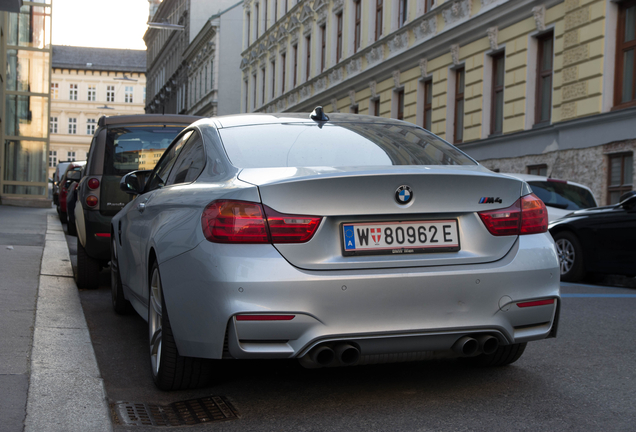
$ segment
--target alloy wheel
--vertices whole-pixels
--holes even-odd
[[[556,241],[557,252],[558,254],[560,266],[560,274],[562,275],[566,274],[572,270],[576,258],[575,251],[573,244],[567,239],[561,238]]]
[[[155,267],[152,272],[150,288],[149,311],[148,323],[149,325],[149,337],[150,351],[152,371],[154,376],[158,375],[160,367],[162,344],[162,286],[158,268]]]

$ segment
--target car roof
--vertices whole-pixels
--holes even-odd
[[[220,128],[224,128],[240,126],[289,123],[311,124],[316,122],[310,118],[308,113],[250,113],[248,114],[237,114],[233,115],[219,116],[199,121],[196,125],[213,124]],[[352,122],[382,124],[397,124],[395,125],[418,127],[414,124],[394,119],[365,115],[342,113],[327,113],[329,120],[325,123]]]
[[[514,173],[501,173],[499,174],[510,176],[527,182],[536,181],[550,181],[568,183],[566,184],[572,185],[583,188],[591,192],[590,188],[582,184],[576,183],[577,182],[563,180],[542,176],[528,174]]]
[[[170,123],[184,124],[188,125],[204,118],[199,116],[180,115],[172,114],[139,114],[137,115],[105,116],[100,117],[98,126],[121,124],[136,124],[157,123],[161,124]]]

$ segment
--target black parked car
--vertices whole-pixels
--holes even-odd
[[[107,266],[110,259],[110,220],[133,198],[120,190],[119,185],[121,177],[131,171],[142,169],[152,169],[157,161],[172,141],[185,127],[201,118],[196,116],[145,114],[135,115],[113,116],[100,118],[90,148],[86,165],[76,191],[75,220],[78,256],[77,284],[80,289],[98,288],[98,275],[101,268]]]
[[[560,261],[561,280],[566,281],[579,281],[589,272],[636,276],[636,192],[632,191],[627,193],[622,196],[619,204],[576,211],[560,219],[549,224],[549,229],[555,241]]]

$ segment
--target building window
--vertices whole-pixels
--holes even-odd
[[[255,39],[258,39],[259,35],[259,20],[260,16],[259,11],[259,5],[257,2],[255,5]]]
[[[276,75],[275,70],[276,72],[275,61],[272,61],[271,64],[271,99],[275,99],[275,91]]]
[[[58,118],[56,117],[50,117],[50,133],[58,133]]]
[[[326,25],[322,25],[321,27],[320,25],[321,46],[321,66],[320,68],[321,72],[325,70],[326,48]]]
[[[96,101],[96,86],[94,85],[90,85],[88,86],[87,99],[89,101]]]
[[[549,123],[551,118],[551,109],[553,62],[553,33],[551,32],[538,38],[538,53],[537,72],[535,124],[540,124]]]
[[[395,97],[397,98],[397,102],[396,107],[397,108],[396,117],[399,121],[404,119],[404,89],[402,89],[396,92],[395,93]]]
[[[249,108],[249,84],[247,78],[244,82],[245,101],[245,112],[248,112]]]
[[[69,100],[72,100],[77,101],[78,99],[78,84],[69,84]]]
[[[424,0],[424,13],[431,11],[435,4],[435,0]]]
[[[68,133],[71,134],[77,134],[77,118],[69,118],[68,121]]]
[[[250,12],[247,12],[246,15],[246,22],[247,42],[248,47],[251,43],[251,33],[250,35],[251,27],[251,16]]]
[[[423,83],[423,114],[422,127],[430,131],[432,127],[432,90],[432,80],[428,80]]]
[[[49,151],[49,167],[55,167],[57,164],[57,152],[55,151]]]
[[[491,100],[491,134],[498,134],[502,133],[503,129],[504,86],[505,64],[505,53],[503,52],[493,57],[493,74]]]
[[[95,133],[96,127],[96,120],[94,119],[87,119],[87,125],[86,134],[91,135],[92,135]]]
[[[456,75],[455,108],[454,117],[455,115],[454,143],[461,143],[463,140],[464,118],[464,101],[465,79],[465,68],[456,70]]]
[[[311,36],[309,35],[305,37],[306,45],[306,76],[305,78],[307,82],[310,79],[311,73]]]
[[[74,151],[68,151],[67,154],[67,161],[75,161],[76,159],[76,152]]]
[[[284,53],[282,54],[281,55],[281,70],[282,74],[281,87],[281,94],[285,94],[286,76],[286,54]]]
[[[370,114],[374,116],[380,116],[380,98],[378,97],[379,98],[372,99],[370,103]]]
[[[361,45],[361,0],[355,0],[354,3],[355,16],[354,31],[354,53],[357,53]]]
[[[296,44],[292,46],[293,54],[293,64],[292,87],[295,88],[297,84],[297,79],[298,59],[298,45]]]
[[[402,27],[407,21],[408,17],[408,0],[399,0],[398,22],[398,27]]]
[[[383,0],[376,0],[376,9],[375,32],[375,41],[376,41],[380,38],[382,34],[383,18]]]
[[[51,95],[52,99],[58,99],[59,97],[59,83],[51,83]]]
[[[619,4],[618,31],[617,36],[616,77],[615,101],[614,105],[618,107],[624,107],[636,105],[636,4],[636,0],[622,2]]]
[[[115,86],[113,85],[108,85],[107,88],[106,97],[106,101],[109,102],[114,102],[115,100]]]
[[[257,76],[255,73],[253,76],[253,92],[252,109],[255,110],[257,101]]]
[[[133,96],[133,87],[131,86],[126,86],[124,93],[124,102],[129,103],[133,103],[132,94]]]
[[[359,107],[357,104],[350,107],[350,113],[354,114],[358,114],[359,112]]]
[[[535,165],[527,166],[527,174],[540,176],[547,177],[547,165],[545,164],[538,164],[540,165]]]
[[[261,70],[261,105],[265,105],[265,96],[266,78],[266,71],[264,67]]]
[[[618,154],[609,156],[609,166],[607,204],[609,205],[618,203],[621,195],[632,190],[633,188],[633,152]]]
[[[210,62],[210,68],[209,81],[210,89],[211,91],[214,87],[214,62],[212,59]]]
[[[342,49],[343,35],[342,30],[343,32],[343,20],[342,11],[336,15],[337,28],[336,47],[336,63],[338,63],[342,57]]]

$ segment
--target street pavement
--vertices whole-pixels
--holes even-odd
[[[0,206],[0,294],[2,298],[0,306],[0,376],[0,431],[79,431],[107,432],[112,430],[110,415],[103,384],[74,280],[68,248],[62,226],[54,210]]]

